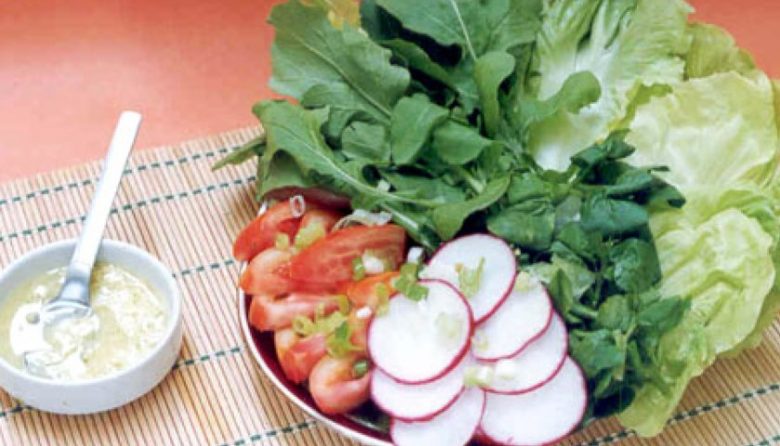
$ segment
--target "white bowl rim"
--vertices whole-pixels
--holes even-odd
[[[100,247],[106,246],[128,252],[136,258],[151,265],[160,272],[171,287],[172,295],[163,297],[169,300],[170,306],[170,313],[164,335],[155,348],[148,352],[142,360],[127,368],[108,375],[97,378],[66,381],[60,381],[38,377],[24,372],[8,363],[4,358],[0,357],[0,369],[22,380],[47,386],[72,387],[90,386],[110,382],[120,377],[132,374],[147,366],[174,340],[182,313],[180,291],[170,270],[157,258],[148,252],[134,245],[121,241],[109,239],[103,239]],[[0,279],[5,278],[9,273],[18,269],[32,258],[40,255],[50,250],[63,249],[71,245],[75,246],[77,239],[71,238],[50,243],[31,250],[9,264],[0,275]]]

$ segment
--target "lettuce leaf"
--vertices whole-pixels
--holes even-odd
[[[538,163],[547,168],[562,170],[566,168],[572,155],[606,136],[614,123],[624,116],[632,94],[639,85],[668,84],[683,80],[684,62],[681,56],[689,49],[690,37],[686,32],[686,22],[690,7],[682,0],[615,0],[587,1],[563,0],[552,3],[546,13],[538,39],[539,77],[533,81],[538,85],[538,98],[545,99],[556,93],[571,74],[581,71],[591,71],[601,83],[602,94],[598,101],[575,114],[564,111],[532,128],[528,148]]]
[[[757,72],[749,78],[730,71],[673,85],[671,94],[651,99],[647,104],[637,109],[627,141],[638,148],[629,160],[633,165],[666,165],[670,171],[659,175],[684,193],[692,187],[718,187],[748,180],[765,187],[772,178],[775,169],[778,140],[771,83],[763,73]]]
[[[686,58],[685,74],[687,78],[705,77],[713,74],[734,71],[741,74],[747,74],[757,69],[751,55],[737,46],[732,36],[724,30],[714,25],[698,23],[688,25],[688,32],[692,38],[691,46]]]
[[[633,164],[666,165],[670,171],[658,174],[682,191],[688,201],[682,209],[652,214],[650,222],[663,274],[661,294],[687,296],[691,303],[691,309],[680,324],[661,339],[657,353],[660,365],[657,380],[640,388],[633,403],[619,416],[622,423],[645,436],[659,434],[679,402],[690,380],[699,375],[720,356],[731,355],[758,343],[762,330],[772,323],[780,302],[780,289],[775,271],[780,264],[780,213],[777,206],[780,189],[777,173],[778,131],[772,84],[761,72],[754,70],[743,76],[736,71],[720,72],[702,54],[698,67],[690,71],[704,76],[673,85],[664,95],[651,97],[644,105],[637,106],[627,140],[638,148],[629,160]],[[729,49],[730,40],[722,38],[719,43]],[[709,52],[723,55],[717,49],[709,48]],[[704,33],[718,33],[708,28]]]
[[[700,215],[690,215],[686,205],[682,210],[670,211],[654,216],[651,221],[663,273],[662,294],[690,296],[691,309],[678,327],[663,337],[657,353],[660,361],[661,384],[647,384],[638,392],[634,401],[619,417],[623,424],[635,430],[641,435],[654,435],[660,432],[678,404],[690,380],[699,375],[721,354],[737,346],[752,332],[760,316],[765,297],[773,286],[775,273],[772,257],[773,238],[765,233],[759,223],[736,209],[725,209],[699,225],[695,223]],[[655,229],[659,224],[667,228],[665,233],[659,235]]]

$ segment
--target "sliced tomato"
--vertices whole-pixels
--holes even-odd
[[[305,316],[313,319],[319,310],[326,315],[331,313],[339,308],[338,300],[334,297],[316,294],[294,293],[286,297],[278,299],[265,295],[254,295],[249,310],[249,322],[256,329],[260,331],[273,331],[290,327],[296,316]]]
[[[267,248],[274,246],[277,234],[281,233],[289,236],[291,240],[296,234],[302,218],[294,216],[288,201],[282,201],[270,207],[265,213],[256,218],[240,232],[234,244],[233,255],[238,261],[248,261]]]
[[[295,287],[293,282],[289,277],[289,263],[292,258],[292,254],[290,252],[273,248],[269,248],[261,252],[253,258],[240,278],[239,286],[244,292],[254,295],[262,295],[277,296],[291,292]]]
[[[365,354],[367,351],[367,338],[368,326],[371,319],[372,315],[364,318],[358,317],[357,309],[353,309],[349,315],[348,322],[351,332],[350,342],[357,348],[356,352]]]
[[[346,294],[351,303],[359,308],[360,307],[366,306],[375,311],[381,302],[379,290],[379,285],[384,284],[389,297],[396,293],[392,285],[393,281],[400,273],[393,271],[367,277],[360,281],[350,284],[346,290]]]
[[[318,241],[295,256],[290,265],[290,275],[293,280],[312,283],[322,286],[331,286],[338,287],[352,280],[353,274],[352,266],[354,259],[359,258],[367,251],[391,264],[394,270],[403,260],[406,236],[404,230],[396,225],[389,224],[380,226],[355,226],[342,229],[331,233],[326,237]]]
[[[284,329],[278,330],[274,333],[274,344],[277,356],[281,360],[286,354],[300,339],[296,332],[291,328]]]
[[[337,212],[325,209],[313,209],[307,211],[302,218],[300,228],[306,227],[312,224],[320,224],[326,232],[330,232],[334,225],[342,218],[342,214]]]
[[[291,381],[299,384],[305,381],[309,376],[314,366],[327,354],[326,335],[321,333],[315,334],[305,338],[300,338],[293,331],[292,335],[295,336],[295,342],[283,349],[278,348],[280,343],[289,343],[291,329],[286,329],[275,332],[275,341],[277,341],[277,354],[283,371],[286,377]]]

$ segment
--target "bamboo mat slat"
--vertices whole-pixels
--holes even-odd
[[[97,415],[74,417],[56,416],[35,411],[0,391],[0,445],[48,446],[115,445],[348,445],[355,444],[313,421],[286,400],[259,372],[244,345],[238,326],[235,286],[239,266],[230,258],[232,238],[256,214],[257,206],[253,199],[254,169],[250,164],[212,172],[210,166],[235,147],[259,134],[259,128],[248,128],[158,149],[136,152],[129,165],[107,228],[107,237],[136,244],[160,258],[174,272],[184,299],[184,342],[179,362],[161,385],[145,397],[125,407]],[[780,320],[766,334],[762,346],[735,359],[722,360],[691,385],[674,419],[663,434],[651,440],[641,439],[622,429],[614,418],[598,422],[561,443],[568,446],[637,445],[698,445],[751,446],[780,444]],[[99,162],[0,184],[0,268],[38,246],[77,235],[99,172]]]

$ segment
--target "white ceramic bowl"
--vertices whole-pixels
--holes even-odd
[[[48,380],[29,375],[12,366],[0,358],[0,386],[13,396],[29,406],[44,411],[62,414],[84,414],[105,411],[124,405],[138,398],[151,390],[170,372],[178,357],[182,340],[181,299],[176,283],[170,271],[158,260],[146,252],[134,246],[119,241],[103,240],[98,259],[120,266],[148,283],[167,303],[170,316],[162,342],[143,361],[115,374],[97,379],[63,382]],[[2,291],[12,290],[48,270],[66,265],[74,249],[76,239],[50,244],[28,253],[7,267],[0,276],[0,306],[4,298]]]

